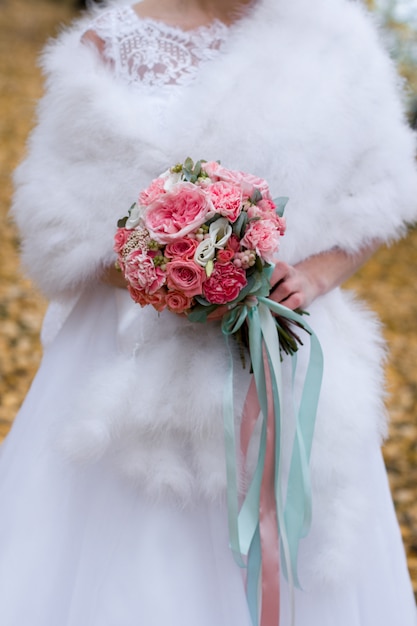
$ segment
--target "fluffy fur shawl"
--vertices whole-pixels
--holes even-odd
[[[282,258],[291,263],[337,246],[352,252],[376,237],[385,242],[404,234],[406,223],[415,219],[417,211],[417,177],[415,165],[415,138],[406,124],[399,97],[397,77],[367,16],[358,4],[341,0],[260,0],[230,32],[218,58],[201,67],[197,79],[188,87],[175,88],[171,96],[133,89],[117,80],[92,48],[80,43],[80,35],[89,25],[89,18],[80,22],[47,47],[42,60],[47,77],[46,93],[38,109],[38,124],[30,138],[28,156],[17,172],[13,212],[21,231],[23,260],[31,275],[50,298],[72,298],[95,280],[104,266],[113,261],[112,240],[116,220],[134,200],[139,189],[170,165],[190,155],[195,158],[220,159],[226,165],[264,176],[270,183],[273,195],[290,196],[286,214],[288,227],[282,248]],[[378,445],[385,428],[382,394],[382,345],[376,320],[351,298],[337,290],[316,301],[311,308],[311,320],[325,351],[325,373],[312,459],[314,502],[313,544],[306,543],[304,581],[342,580],[354,566],[356,539],[369,521],[372,486],[367,479],[368,450]],[[85,451],[93,457],[111,450],[112,433],[135,428],[139,438],[146,430],[146,411],[162,415],[161,430],[172,420],[172,437],[165,447],[173,476],[181,465],[173,443],[185,422],[192,435],[195,416],[196,394],[208,377],[221,386],[223,370],[210,358],[204,371],[199,367],[189,372],[187,401],[177,406],[185,394],[166,371],[166,383],[173,401],[169,412],[158,389],[151,395],[144,376],[146,404],[141,415],[132,415],[124,402],[123,382],[136,373],[123,360],[97,379],[79,402],[72,439]],[[211,459],[206,468],[219,467],[222,451],[218,433],[206,429],[199,451]],[[86,416],[92,434],[98,423],[106,436],[92,442],[83,430]],[[136,449],[128,451],[137,475],[143,475]],[[200,418],[208,422],[219,408],[214,402]],[[192,349],[180,337],[171,354]],[[217,473],[212,495],[221,490],[224,480]],[[166,333],[152,334],[160,351]],[[111,401],[103,392],[115,388]],[[83,397],[94,398],[86,408]],[[300,372],[305,367],[300,353]]]
[[[227,166],[254,172],[269,179],[274,194],[290,196],[287,214],[289,236],[285,238],[282,254],[289,263],[337,245],[353,251],[373,237],[386,241],[404,232],[404,222],[415,219],[417,187],[414,159],[415,139],[407,127],[398,95],[397,77],[361,7],[345,0],[316,0],[313,8],[307,0],[264,0],[255,5],[252,15],[230,30],[230,35],[220,57],[201,68],[198,79],[188,88],[182,88],[171,98],[151,97],[117,82],[92,49],[80,43],[80,36],[89,22],[79,23],[47,48],[42,59],[47,78],[47,92],[38,109],[39,123],[29,142],[29,156],[16,173],[17,189],[13,211],[23,236],[23,262],[43,291],[52,298],[85,284],[114,258],[108,244],[113,235],[115,215],[122,214],[141,187],[166,167],[188,155],[221,160]]]

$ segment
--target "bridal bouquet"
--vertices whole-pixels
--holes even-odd
[[[297,555],[300,542],[311,522],[311,498],[308,469],[322,369],[321,347],[312,330],[300,314],[268,298],[271,289],[270,280],[285,227],[283,212],[288,198],[272,199],[267,182],[255,176],[223,167],[219,162],[193,161],[187,158],[184,163],[175,165],[150,183],[118,224],[114,247],[117,254],[117,264],[125,277],[131,297],[142,306],[151,305],[158,311],[168,310],[178,314],[186,314],[191,321],[204,322],[215,311],[222,320],[221,329],[226,338],[239,335],[246,340],[254,373],[242,417],[240,441],[248,447],[258,415],[262,416],[262,430],[257,467],[250,487],[241,505],[238,488],[232,376],[226,377],[224,395],[224,416],[230,544],[238,564],[248,567],[248,598],[253,621],[257,623],[258,608],[257,591],[260,577],[272,591],[266,595],[262,591],[262,624],[279,624],[279,544],[291,591],[297,582]],[[310,357],[296,419],[290,467],[286,485],[282,484],[281,454],[282,410],[281,351],[294,355],[301,342],[293,330],[294,325],[305,330],[310,339]]]
[[[193,161],[188,159],[182,164],[177,164],[152,181],[148,187],[140,192],[138,200],[130,208],[127,216],[119,220],[114,249],[118,255],[117,264],[126,279],[131,297],[142,306],[151,305],[158,311],[167,309],[178,314],[187,314],[191,320],[203,321],[220,306],[231,308],[252,296],[267,296],[270,291],[270,279],[281,239],[285,232],[285,221],[282,215],[288,198],[272,200],[267,181],[253,175],[225,168],[217,162]],[[281,346],[287,352],[294,352],[297,348],[298,337],[291,331],[288,324],[284,323],[279,328]]]

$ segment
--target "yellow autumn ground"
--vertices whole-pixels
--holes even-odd
[[[41,355],[38,334],[45,304],[28,281],[20,275],[17,255],[18,243],[15,230],[7,217],[11,191],[10,173],[23,154],[25,138],[32,123],[34,102],[41,92],[40,76],[35,66],[37,52],[48,36],[56,32],[57,24],[68,21],[75,12],[69,0],[0,0],[0,229],[1,234],[0,257],[0,438],[6,435],[37,368]],[[413,230],[407,239],[388,249],[381,250],[349,284],[378,312],[385,326],[385,333],[391,348],[390,362],[387,368],[390,395],[388,405],[392,417],[390,437],[384,451],[407,552],[409,565],[416,592],[417,586],[417,299],[417,231]]]

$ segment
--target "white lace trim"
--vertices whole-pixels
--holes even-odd
[[[175,85],[186,85],[191,83],[195,76],[201,63],[208,61],[216,56],[228,33],[228,27],[218,20],[209,25],[186,31],[151,18],[140,18],[131,6],[122,9],[107,11],[95,19],[90,26],[104,42],[104,56],[112,65],[116,76],[129,84],[142,87],[158,88]]]

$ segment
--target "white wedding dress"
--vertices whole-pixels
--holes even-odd
[[[65,458],[58,443],[72,401],[88,373],[115,359],[133,315],[142,327],[143,346],[157,314],[149,308],[141,311],[123,291],[101,285],[82,293],[70,312],[53,304],[44,325],[45,353],[38,374],[0,454],[0,622],[2,626],[250,626],[242,573],[229,551],[226,506],[198,496],[193,503],[179,508],[171,498],[154,500],[116,471],[107,457],[85,464]],[[403,548],[379,449],[369,452],[369,470],[374,486],[374,519],[368,535],[361,538],[363,549],[354,580],[346,580],[342,588],[296,591],[296,626],[416,626],[416,613]],[[164,108],[177,89],[192,80],[200,65],[216,55],[227,35],[227,28],[219,23],[190,32],[138,18],[130,7],[104,13],[91,25],[105,41],[105,54],[119,80],[126,81],[155,101],[155,112],[164,124]],[[281,626],[289,626],[288,592],[283,578]],[[142,349],[140,339],[134,349]]]

